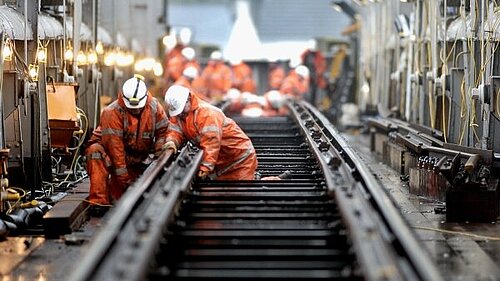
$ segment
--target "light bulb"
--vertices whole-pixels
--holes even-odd
[[[30,64],[28,70],[29,68],[29,75],[33,81],[38,81],[38,69],[39,69],[38,65]]]
[[[64,59],[68,61],[72,61],[74,56],[73,55],[73,50],[70,48],[69,48],[65,51],[64,55]]]
[[[98,55],[100,55],[104,54],[104,49],[103,45],[101,41],[98,41],[96,45],[95,49]]]
[[[80,65],[86,65],[87,63],[87,57],[83,51],[79,51],[78,55],[77,56],[77,64]]]
[[[155,76],[160,77],[163,73],[163,69],[161,63],[157,62],[153,65],[153,72]]]
[[[6,43],[6,44],[3,48],[3,60],[6,61],[11,61],[12,59],[13,52],[11,47],[10,44]]]
[[[47,49],[45,48],[40,48],[37,53],[37,57],[38,61],[42,63],[46,63],[47,57]]]
[[[106,55],[104,58],[104,64],[107,66],[111,66],[115,64],[116,60],[116,54],[113,52],[111,52],[107,54]]]
[[[96,52],[95,52],[91,50],[90,50],[87,56],[88,63],[91,64],[96,64],[98,60],[98,58]]]

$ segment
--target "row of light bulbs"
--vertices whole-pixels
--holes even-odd
[[[78,65],[97,64],[99,56],[103,56],[103,61],[104,65],[109,66],[115,65],[121,67],[131,66],[135,61],[134,69],[138,72],[147,71],[145,72],[152,71],[157,76],[161,76],[163,73],[163,69],[161,63],[152,58],[147,58],[136,61],[132,53],[119,50],[111,50],[105,54],[103,44],[99,41],[96,45],[95,50],[89,49],[86,53],[80,50],[77,55],[76,61]],[[4,44],[2,52],[4,61],[11,61],[13,54],[13,48],[11,40],[7,39]],[[39,45],[37,52],[37,63],[46,63],[47,59],[47,48],[41,45]],[[38,64],[30,64],[28,73],[33,81],[38,81]],[[74,57],[73,47],[69,44],[64,53],[64,61],[73,61]]]
[[[154,75],[159,77],[162,76],[163,72],[163,68],[161,63],[157,61],[153,58],[145,58],[140,60],[139,60],[134,64],[134,68],[135,72],[148,72],[152,71]]]
[[[105,54],[104,53],[104,49],[102,43],[98,42],[95,49],[96,50],[90,49],[86,53],[82,50],[78,52],[76,60],[78,65],[97,64],[99,55],[104,55],[103,61],[106,66],[110,66],[114,65],[121,66],[129,66],[133,64],[135,59],[133,55],[129,52],[125,52],[120,50],[113,50]],[[7,39],[4,44],[2,52],[4,61],[11,61],[13,54],[13,48],[11,40]],[[37,53],[37,62],[42,63],[46,63],[47,59],[47,47],[39,46]],[[69,61],[73,61],[74,57],[73,48],[69,43],[64,53],[64,60]]]

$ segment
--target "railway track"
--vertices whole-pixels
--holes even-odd
[[[260,180],[250,181],[200,181],[193,179],[201,158],[201,152],[187,146],[175,157],[167,153],[148,169],[108,216],[108,222],[93,242],[80,267],[75,270],[71,280],[185,280],[195,279],[216,280],[224,279],[353,280],[442,280],[437,271],[427,258],[391,203],[371,174],[361,164],[347,144],[338,135],[325,118],[307,103],[290,104],[290,116],[253,119],[238,117],[234,118],[251,138],[257,152],[259,163],[258,171],[261,177],[288,173],[290,178],[279,181]]]

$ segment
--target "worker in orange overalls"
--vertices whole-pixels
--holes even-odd
[[[230,60],[231,69],[232,73],[232,86],[230,87],[237,89],[241,92],[247,92],[256,93],[256,87],[255,82],[253,78],[253,72],[249,65],[245,63],[240,59],[235,58]]]
[[[191,47],[184,47],[186,48],[182,49],[181,53],[185,60],[183,67],[183,69],[185,69],[189,67],[195,67],[199,73],[200,71],[200,65],[198,61],[196,59],[196,54],[195,50]]]
[[[208,64],[203,71],[201,75],[204,84],[206,95],[210,99],[211,103],[216,103],[221,101],[223,97],[226,93],[231,87],[231,69],[226,65],[225,65],[220,51],[214,51],[211,55]]]
[[[317,49],[315,41],[313,41],[311,46],[307,49],[301,54],[301,58],[302,64],[308,68],[310,72],[310,100],[309,100],[312,104],[316,104],[316,101],[321,90],[325,89],[327,85],[327,81],[325,77],[326,65],[326,61],[321,51]]]
[[[186,68],[185,68],[183,72],[183,75],[173,84],[186,87],[192,90],[201,98],[206,101],[210,101],[209,100],[204,91],[205,87],[204,89],[203,81],[199,76],[198,70],[194,66],[190,66]]]
[[[311,74],[311,80],[314,80],[318,88],[325,89],[327,82],[324,76],[327,67],[325,58],[320,50],[312,49],[311,48],[304,51],[301,55],[302,64],[306,66],[310,70]]]
[[[179,78],[182,72],[185,60],[182,54],[182,50],[186,47],[183,43],[177,42],[174,47],[167,52],[164,59],[163,64],[163,75],[167,88]]]
[[[241,115],[243,116],[256,118],[257,117],[262,117],[264,114],[264,108],[265,100],[263,96],[259,96],[249,92],[244,92],[241,96],[243,107],[241,111]]]
[[[224,101],[229,102],[229,104],[225,110],[226,113],[230,115],[233,114],[241,114],[242,109],[244,108],[244,105],[242,101],[242,94],[238,89],[232,88],[226,93],[226,94],[223,99]]]
[[[309,71],[306,66],[300,65],[292,70],[290,70],[282,85],[281,84],[280,92],[284,94],[289,98],[294,99],[303,99],[304,95],[306,95],[309,89]]]
[[[263,108],[264,110],[263,116],[284,116],[288,114],[288,109],[285,105],[286,101],[286,99],[285,95],[281,93],[277,90],[270,90],[264,94],[264,97],[265,103]]]
[[[197,176],[202,179],[231,180],[253,180],[258,163],[255,150],[250,139],[234,121],[226,116],[221,110],[200,99],[187,88],[179,85],[172,85],[165,94],[165,101],[168,107],[170,119],[167,141],[164,147],[176,151],[184,142],[189,141],[203,150],[203,157]]]
[[[87,169],[90,179],[89,201],[94,204],[95,209],[99,210],[99,207],[108,207],[124,193],[127,188],[145,169],[155,155],[157,156],[162,152],[162,148],[166,141],[168,123],[168,119],[165,111],[157,99],[151,96],[142,78],[138,75],[133,78],[128,79],[124,84],[118,99],[105,108],[102,113],[99,127],[95,130],[86,150],[87,164]]]
[[[276,62],[272,62],[269,66],[268,79],[268,90],[279,90],[284,80],[286,75],[284,67],[280,65],[280,64]]]

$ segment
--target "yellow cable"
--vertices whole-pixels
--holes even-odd
[[[105,207],[113,207],[113,205],[107,204],[102,204],[94,202],[84,199],[62,199],[57,202],[72,201],[77,201],[86,202],[92,205],[95,205]]]
[[[500,119],[500,106],[499,108],[500,102],[500,87],[497,91],[496,98],[496,103],[495,101],[496,107],[495,105],[497,115]]]
[[[447,133],[446,124],[447,120],[446,115],[446,104],[445,106],[446,98],[446,92],[445,88],[442,92],[442,127],[444,139],[445,143],[447,143]],[[442,86],[445,87],[445,85]]]
[[[456,46],[456,44],[458,41],[458,37],[456,36],[452,46],[446,56],[447,57],[443,57],[444,53],[444,49],[441,49],[440,56],[440,58],[442,62],[442,73],[446,75],[448,71],[447,63],[448,63],[450,57],[454,51]],[[444,84],[443,86],[444,88],[442,98],[442,124],[444,136],[444,141],[447,142],[447,132],[446,125],[447,121],[449,124],[449,118],[447,118],[445,113],[446,109],[445,103],[446,99],[446,89]],[[451,107],[451,103],[450,101],[450,105]]]
[[[466,236],[481,239],[497,241],[500,241],[500,236],[487,236],[464,232],[447,230],[430,227],[416,226],[412,226],[412,228],[416,229],[432,231],[449,234],[452,234]]]
[[[435,109],[434,106],[434,102],[432,94],[432,86],[430,82],[429,82],[427,86],[429,105],[430,124],[432,129],[436,128],[435,127],[435,117],[434,113]],[[431,65],[432,59],[430,47],[431,49],[431,47],[429,43],[427,43],[427,54],[428,64]]]
[[[461,107],[460,105],[461,110],[460,119],[461,123],[460,130],[459,145],[462,145],[463,137],[464,137],[465,129],[468,123],[468,120],[462,120],[466,118],[465,111],[465,98],[466,100],[465,91],[465,75],[462,80],[461,86],[460,91],[461,89]]]
[[[84,130],[82,135],[77,146],[76,145],[76,150],[72,160],[72,162],[70,166],[70,171],[73,171],[74,167],[76,164],[78,158],[78,154],[77,152],[83,143],[88,130],[88,119],[84,111],[78,107],[76,107],[77,111],[81,114],[80,115],[85,122]],[[71,174],[72,173],[68,173],[68,174],[63,181],[64,182],[66,182]]]
[[[20,193],[17,191],[21,191],[22,193],[22,195],[20,195],[20,198],[24,198],[26,195],[26,191],[24,189],[16,187],[11,187],[7,188],[7,190],[11,189],[15,191],[16,193]]]

